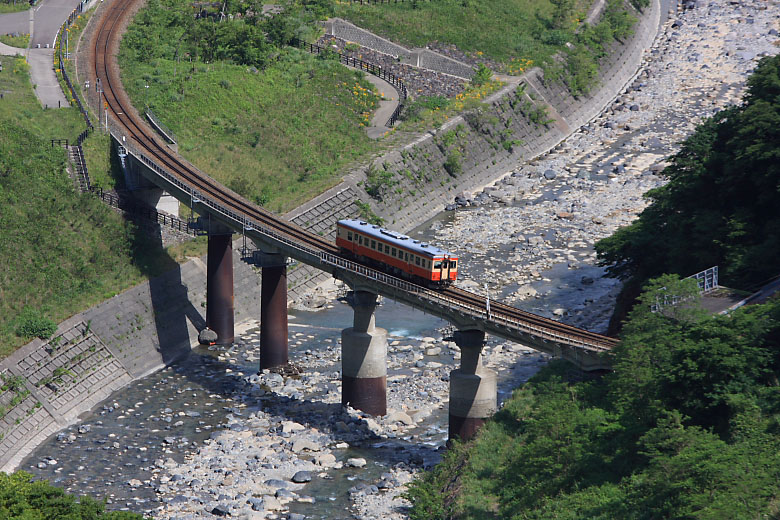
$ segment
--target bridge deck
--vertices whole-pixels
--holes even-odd
[[[478,329],[570,360],[586,370],[608,368],[608,361],[603,355],[617,343],[615,339],[570,326],[496,302],[491,302],[491,313],[487,313],[484,297],[456,288],[438,291],[428,289],[354,262],[340,255],[335,244],[271,214],[218,183],[180,157],[159,141],[154,132],[132,106],[120,80],[116,57],[121,36],[131,8],[138,0],[112,0],[103,11],[94,34],[91,64],[104,87],[105,99],[111,119],[111,134],[147,169],[150,180],[195,210],[249,237],[264,250],[281,253],[329,273],[357,289],[370,291],[394,299],[450,321],[458,327]]]

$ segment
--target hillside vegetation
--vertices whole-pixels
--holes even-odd
[[[4,356],[37,335],[48,336],[56,323],[142,280],[145,275],[158,273],[175,265],[162,250],[92,195],[77,193],[65,171],[66,154],[62,148],[50,146],[49,138],[73,138],[83,130],[83,120],[75,108],[43,110],[34,96],[24,60],[6,60],[0,78],[0,89],[6,92],[0,107],[0,199],[0,302],[0,356]]]
[[[137,16],[124,38],[120,58],[124,84],[135,105],[142,108],[147,102],[157,116],[177,135],[180,153],[222,183],[245,196],[275,211],[287,211],[338,182],[344,167],[378,149],[377,143],[368,138],[365,131],[379,98],[362,74],[342,66],[329,55],[318,57],[284,46],[293,38],[313,29],[314,14],[299,7],[269,20],[254,12],[248,4],[230,2],[227,10],[237,18],[218,22],[206,16],[196,20],[190,1],[181,0],[151,0]]]
[[[480,1],[447,0],[420,1],[381,4],[334,2],[335,15],[348,19],[359,26],[410,47],[448,48],[453,46],[468,59],[483,62],[496,72],[518,75],[531,66],[540,65],[549,79],[563,79],[574,94],[586,93],[598,83],[598,60],[604,56],[608,45],[615,39],[622,40],[631,34],[631,28],[636,20],[623,0],[607,0],[606,12],[595,26],[582,23],[593,2],[586,0],[487,0]],[[636,0],[635,7],[649,6],[649,0]]]
[[[722,284],[743,289],[780,273],[776,259],[780,256],[780,107],[780,56],[764,58],[748,80],[748,89],[743,104],[725,110],[706,121],[688,138],[663,173],[669,180],[667,185],[646,193],[651,202],[635,222],[596,244],[596,249],[602,262],[614,276],[633,279],[636,286],[662,273],[676,273],[684,277],[718,264]]]
[[[553,363],[520,388],[471,443],[450,449],[441,464],[409,487],[413,519],[537,519],[777,518],[780,514],[780,340],[780,297],[762,305],[744,307],[724,316],[710,316],[699,306],[697,282],[670,274],[654,277],[656,273],[677,269],[687,273],[718,262],[729,279],[747,282],[777,272],[779,179],[777,153],[780,101],[780,57],[764,58],[750,79],[745,104],[728,110],[701,125],[666,170],[670,184],[649,194],[655,200],[638,221],[599,244],[605,258],[619,260],[612,271],[638,277],[645,286],[622,329],[621,342],[612,352],[613,373],[592,381],[566,382],[570,367],[561,361]],[[653,305],[679,297],[683,303],[653,309]]]
[[[617,519],[692,518],[706,519],[775,518],[780,512],[777,483],[780,476],[780,301],[741,309],[728,316],[708,317],[691,301],[682,312],[651,313],[648,306],[669,290],[679,294],[691,289],[668,275],[650,284],[625,327],[620,346],[614,352],[614,372],[592,382],[567,383],[565,377],[569,369],[564,362],[554,362],[513,394],[472,444],[458,446],[448,452],[442,463],[411,486],[408,495],[414,504],[413,520],[456,519]]]

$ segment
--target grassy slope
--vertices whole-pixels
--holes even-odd
[[[239,193],[277,212],[289,210],[340,181],[342,171],[349,164],[379,149],[380,145],[366,136],[365,127],[378,99],[362,76],[332,61],[318,59],[295,49],[282,49],[265,69],[256,73],[248,67],[227,62],[203,63],[175,62],[172,55],[151,59],[129,47],[128,40],[133,41],[134,33],[155,34],[163,29],[159,27],[141,26],[137,20],[129,30],[119,57],[125,86],[136,107],[143,107],[147,100],[153,111],[178,136],[180,153],[210,175]],[[147,24],[166,23],[153,18]]]
[[[536,63],[540,63],[561,49],[561,42],[545,42],[552,5],[549,0],[482,0],[478,2],[457,0],[418,1],[418,7],[414,9],[411,2],[363,5],[350,2],[336,3],[336,14],[366,29],[408,46],[421,47],[435,41],[456,45],[460,50],[476,55],[480,53],[509,67],[514,59],[530,59]],[[590,2],[579,2],[581,12],[585,12]],[[576,27],[574,19],[570,30]]]
[[[24,61],[18,58],[12,67],[7,59],[0,77],[0,90],[7,92],[0,106],[0,196],[0,297],[0,356],[6,355],[29,339],[15,336],[16,319],[25,304],[38,309],[51,319],[59,321],[143,280],[146,274],[156,274],[172,267],[175,263],[158,247],[148,242],[118,215],[91,196],[77,194],[64,170],[66,156],[63,149],[50,147],[49,138],[56,137],[74,139],[83,128],[83,121],[75,108],[43,111],[34,95]]]

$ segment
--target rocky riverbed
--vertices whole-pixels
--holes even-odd
[[[339,331],[351,321],[351,309],[339,302],[320,313],[296,313],[291,322],[291,359],[301,370],[301,375],[255,374],[259,352],[259,333],[249,330],[231,347],[197,351],[191,361],[168,369],[131,388],[79,426],[72,427],[31,456],[22,467],[76,491],[109,494],[113,506],[147,511],[156,518],[405,518],[406,502],[398,496],[415,473],[437,461],[446,436],[448,377],[460,354],[438,329],[446,324],[385,300],[378,310],[377,325],[389,328],[388,375],[388,416],[375,419],[341,407]],[[635,82],[601,115],[545,157],[510,171],[502,180],[478,194],[462,194],[463,209],[445,214],[414,233],[432,239],[461,254],[461,285],[591,330],[603,330],[619,286],[595,265],[592,243],[634,219],[646,204],[642,193],[665,182],[658,175],[666,158],[703,118],[741,97],[746,78],[760,55],[777,53],[778,1],[695,1],[695,5],[663,31]],[[547,358],[521,346],[490,338],[485,349],[485,364],[499,373],[499,401],[505,399],[512,387],[531,376]]]

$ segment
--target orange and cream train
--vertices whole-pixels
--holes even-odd
[[[345,219],[338,221],[336,243],[342,251],[351,255],[360,262],[374,266],[390,274],[400,276],[430,287],[443,287],[452,283],[457,277],[458,260],[457,256],[431,245],[409,237],[360,220]]]

